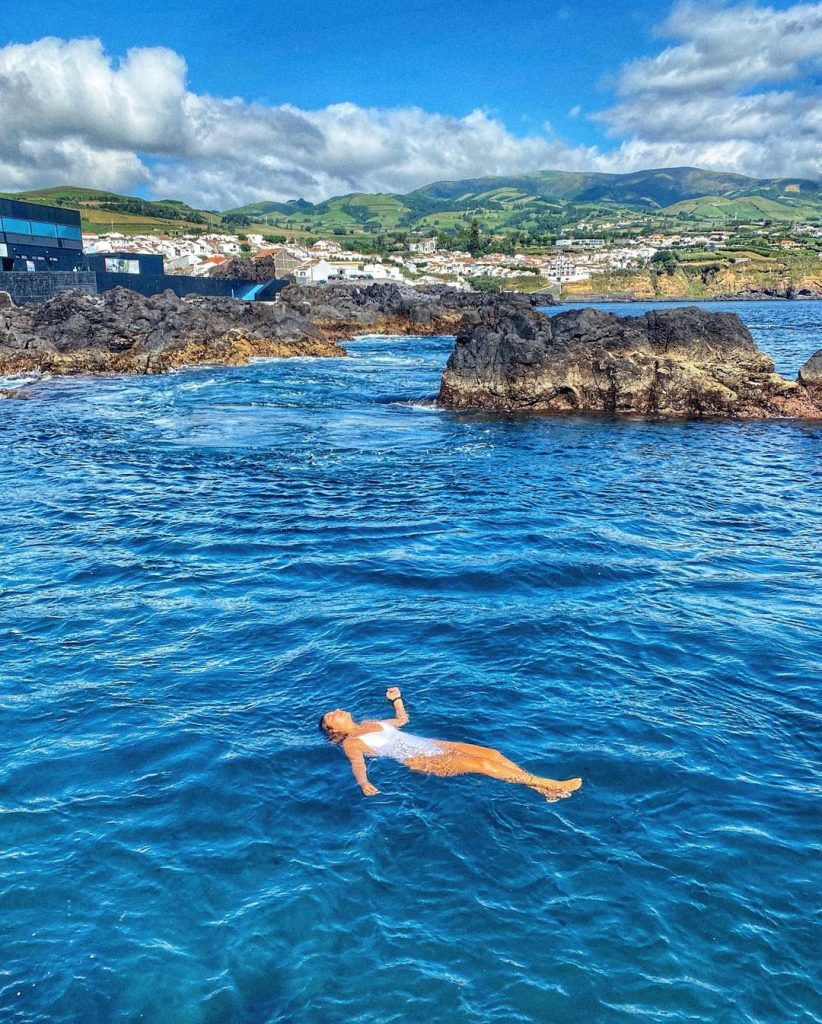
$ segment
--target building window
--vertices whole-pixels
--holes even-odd
[[[3,217],[0,221],[2,228],[5,232],[19,234],[32,234],[30,221],[13,218]]]
[[[52,223],[33,221],[31,223],[31,233],[34,235],[44,237],[57,237],[57,225]]]

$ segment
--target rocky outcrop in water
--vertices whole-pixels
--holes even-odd
[[[795,383],[775,374],[773,360],[757,347],[746,327],[735,314],[709,312],[692,306],[623,317],[593,309],[580,309],[550,317],[536,312],[505,309],[479,316],[460,331],[442,378],[438,401],[445,408],[501,411],[586,412],[664,417],[726,417],[761,418],[782,417],[822,418],[819,390],[822,359],[819,353],[808,362]]]
[[[338,336],[350,336],[357,333],[414,334],[434,335],[455,333],[467,311],[492,310],[504,305],[528,311],[532,308],[531,297],[509,293],[502,295],[462,291],[444,286],[435,286],[417,289],[409,285],[376,282],[368,285],[355,285],[346,283],[304,286],[291,285],[280,294],[279,301],[301,315],[305,316],[322,329]]]
[[[816,287],[797,288],[791,285],[780,288],[752,288],[733,292],[719,293],[710,297],[716,301],[763,301],[777,299],[800,300],[822,298],[822,288]]]
[[[797,381],[808,393],[815,404],[822,407],[822,349],[820,349],[803,365],[798,374]]]
[[[97,297],[65,291],[46,303],[18,307],[0,303],[0,374],[34,371],[57,373],[158,373],[189,364],[239,364],[259,356],[340,356],[346,353],[308,320],[287,306],[192,296],[182,299],[170,291],[148,298],[120,287]]]
[[[157,373],[185,365],[242,363],[256,356],[345,356],[338,342],[359,333],[424,334],[454,333],[466,311],[475,314],[502,306],[527,312],[532,307],[528,297],[503,297],[439,288],[418,290],[406,285],[376,283],[364,286],[345,284],[285,288],[275,304],[198,296],[178,297],[170,291],[148,298],[121,287],[97,297],[66,291],[42,305],[14,306],[4,292],[0,297],[0,374],[28,371],[59,373]]]

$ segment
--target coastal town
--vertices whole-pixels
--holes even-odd
[[[774,255],[813,254],[822,259],[822,227],[812,224],[796,224],[775,232],[767,227],[751,226],[741,243],[731,230],[717,230],[702,234],[651,234],[598,237],[590,233],[591,224],[577,224],[578,233],[559,238],[546,251],[492,251],[473,255],[468,251],[443,247],[436,236],[409,240],[403,252],[364,253],[327,238],[278,241],[259,233],[145,234],[126,235],[115,231],[82,235],[85,253],[142,253],[162,256],[166,273],[198,277],[219,276],[226,265],[240,258],[270,268],[272,275],[303,284],[318,284],[333,281],[389,281],[423,285],[445,283],[457,288],[485,286],[522,290],[540,286],[559,289],[568,284],[584,282],[601,273],[640,271],[675,258],[707,259],[732,252],[732,262],[740,266],[766,253]]]

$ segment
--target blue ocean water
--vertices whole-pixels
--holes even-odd
[[[450,339],[359,338],[345,360],[266,361],[235,369],[201,368],[164,377],[54,380],[34,385],[32,400],[0,403],[0,1022],[215,1024],[615,1022],[820,1022],[820,960],[820,462],[822,425],[791,423],[663,423],[576,418],[500,418],[442,413],[418,401],[435,393]],[[384,688],[400,684],[417,734],[493,745],[538,774],[585,779],[574,798],[550,805],[531,791],[476,777],[431,780],[387,761],[369,763],[380,796],[361,798],[341,754],[318,734],[319,714],[339,705],[364,718],[389,714]],[[782,371],[791,374],[822,342],[820,302],[719,305],[739,312]]]

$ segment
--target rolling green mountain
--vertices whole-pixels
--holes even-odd
[[[799,179],[755,179],[736,174],[708,171],[692,168],[666,168],[622,174],[546,171],[520,177],[471,179],[455,182],[440,182],[411,193],[441,200],[462,201],[500,189],[508,189],[554,201],[580,203],[612,202],[638,209],[660,209],[680,201],[708,195],[721,195],[731,198],[758,195],[774,199],[799,197],[820,197],[820,183]]]
[[[667,168],[623,174],[547,171],[528,175],[493,177],[438,182],[404,195],[350,194],[313,205],[302,199],[285,203],[260,202],[225,212],[283,228],[346,232],[408,230],[425,232],[458,230],[475,217],[486,232],[555,231],[584,219],[642,215],[658,226],[679,222],[710,225],[754,220],[789,221],[822,219],[822,190],[819,182],[802,179],[754,179],[742,175],[687,168]]]
[[[667,230],[698,229],[766,221],[776,225],[802,221],[822,222],[822,189],[819,182],[797,178],[761,179],[691,168],[664,168],[624,174],[548,171],[522,175],[437,182],[403,195],[354,193],[313,204],[301,199],[285,202],[258,202],[219,213],[197,209],[175,200],[151,201],[100,190],[65,186],[13,194],[9,197],[79,209],[85,231],[117,230],[123,233],[181,233],[193,230],[255,230],[266,234],[299,236],[331,234],[356,240],[364,247],[379,245],[379,236],[402,237],[407,234],[463,234],[474,219],[484,234],[541,242],[548,236],[574,231],[580,220],[589,223],[593,231],[625,233],[626,229]]]

